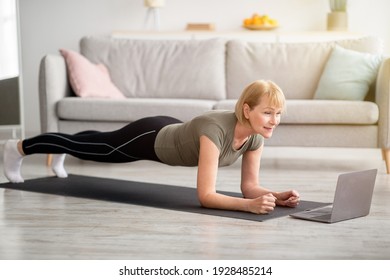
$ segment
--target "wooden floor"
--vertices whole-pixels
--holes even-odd
[[[0,189],[0,259],[78,259],[143,259],[147,260],[200,259],[272,259],[276,260],[291,259],[390,259],[390,175],[385,175],[385,167],[379,150],[353,149],[308,149],[266,148],[260,172],[262,185],[277,190],[296,189],[300,192],[302,199],[328,202],[332,201],[338,173],[371,168],[379,169],[370,216],[328,225],[285,217],[267,221],[262,223],[235,219],[165,210],[125,204],[4,189]],[[101,164],[81,161],[67,157],[66,166],[69,173],[196,187],[196,168],[171,167],[147,161],[126,164]],[[218,190],[239,191],[240,162],[232,166],[219,169]],[[44,156],[38,155],[25,158],[22,172],[25,179],[53,175],[46,166]],[[0,182],[6,182],[5,177],[1,173]]]

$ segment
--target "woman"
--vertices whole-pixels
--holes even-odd
[[[280,122],[281,114],[285,106],[285,98],[282,91],[277,85],[270,81],[259,80],[252,83],[245,88],[236,104],[235,112],[218,110],[206,113],[188,122],[184,123],[174,118],[163,116],[144,118],[129,124],[121,129],[110,132],[87,131],[73,135],[58,133],[46,133],[23,141],[15,140],[10,140],[5,144],[4,155],[4,169],[6,177],[12,182],[23,182],[20,172],[21,164],[24,156],[39,153],[54,154],[52,169],[58,177],[68,177],[63,165],[65,154],[70,154],[81,159],[103,162],[129,162],[137,160],[152,160],[162,162],[169,165],[198,166],[197,185],[198,198],[202,206],[209,208],[244,211],[260,214],[270,213],[276,205],[295,207],[299,202],[299,194],[294,190],[282,192],[273,192],[259,185],[259,175],[260,161],[264,145],[264,138],[270,138],[275,128]],[[230,197],[216,192],[216,182],[218,167],[229,165],[236,161],[242,155],[241,188],[243,198]]]

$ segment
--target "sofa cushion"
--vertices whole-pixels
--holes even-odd
[[[179,119],[183,121],[187,121],[198,115],[211,110],[215,104],[215,101],[208,100],[180,99],[160,99],[130,98],[123,100],[111,100],[95,98],[96,99],[83,99],[75,97],[68,97],[58,101],[57,111],[60,119],[70,120],[89,121],[125,122],[131,122],[146,117],[161,115],[168,115]]]
[[[80,52],[95,63],[102,63],[108,67],[113,81],[127,97],[138,98],[175,98],[198,99],[210,99],[217,100],[226,98],[225,81],[225,41],[221,39],[199,40],[142,40],[120,39],[101,37],[84,37],[80,42]]]
[[[317,99],[355,100],[364,100],[368,92],[371,85],[374,81],[377,75],[378,69],[383,57],[379,55],[375,55],[368,53],[364,53],[346,49],[339,46],[335,46],[326,64],[318,85],[314,98]]]
[[[282,119],[281,123],[286,124],[361,124],[365,125],[376,124],[379,118],[379,110],[376,103],[365,101],[352,101],[318,100],[287,100],[286,112],[282,115]],[[225,100],[217,103],[214,108],[215,109],[234,110],[236,100]]]
[[[105,98],[122,99],[126,98],[112,82],[107,68],[102,64],[93,64],[80,54],[71,50],[61,49],[59,50],[66,62],[69,81],[76,95],[82,97],[96,97]]]
[[[373,37],[367,37],[360,39],[313,43],[273,43],[251,42],[236,40],[229,41],[227,45],[227,99],[237,99],[246,85],[255,80],[260,79],[271,80],[277,83],[282,89],[288,99],[312,99],[326,63],[335,45],[339,45],[345,48],[352,49],[357,51],[375,54],[381,53],[383,49],[382,41]]]
[[[285,147],[289,146],[300,147],[327,147],[370,148],[377,147],[378,139],[378,125],[344,125],[340,124],[316,125],[306,125],[302,124],[292,125],[286,124],[278,127],[274,132],[272,137],[265,140],[265,145],[270,146],[280,146]]]

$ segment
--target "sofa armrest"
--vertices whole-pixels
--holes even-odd
[[[379,70],[376,83],[376,100],[375,100],[379,107],[379,121],[378,125],[379,127],[378,144],[379,148],[386,149],[390,149],[390,58],[386,58],[382,64]]]
[[[40,110],[41,132],[58,132],[57,102],[66,96],[72,96],[73,94],[68,81],[66,65],[64,58],[62,56],[49,54],[43,57],[40,64],[39,79],[39,102]]]

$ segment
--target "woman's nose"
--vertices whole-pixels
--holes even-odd
[[[273,125],[278,125],[279,121],[279,116],[277,115],[272,115],[270,119],[270,123]]]

